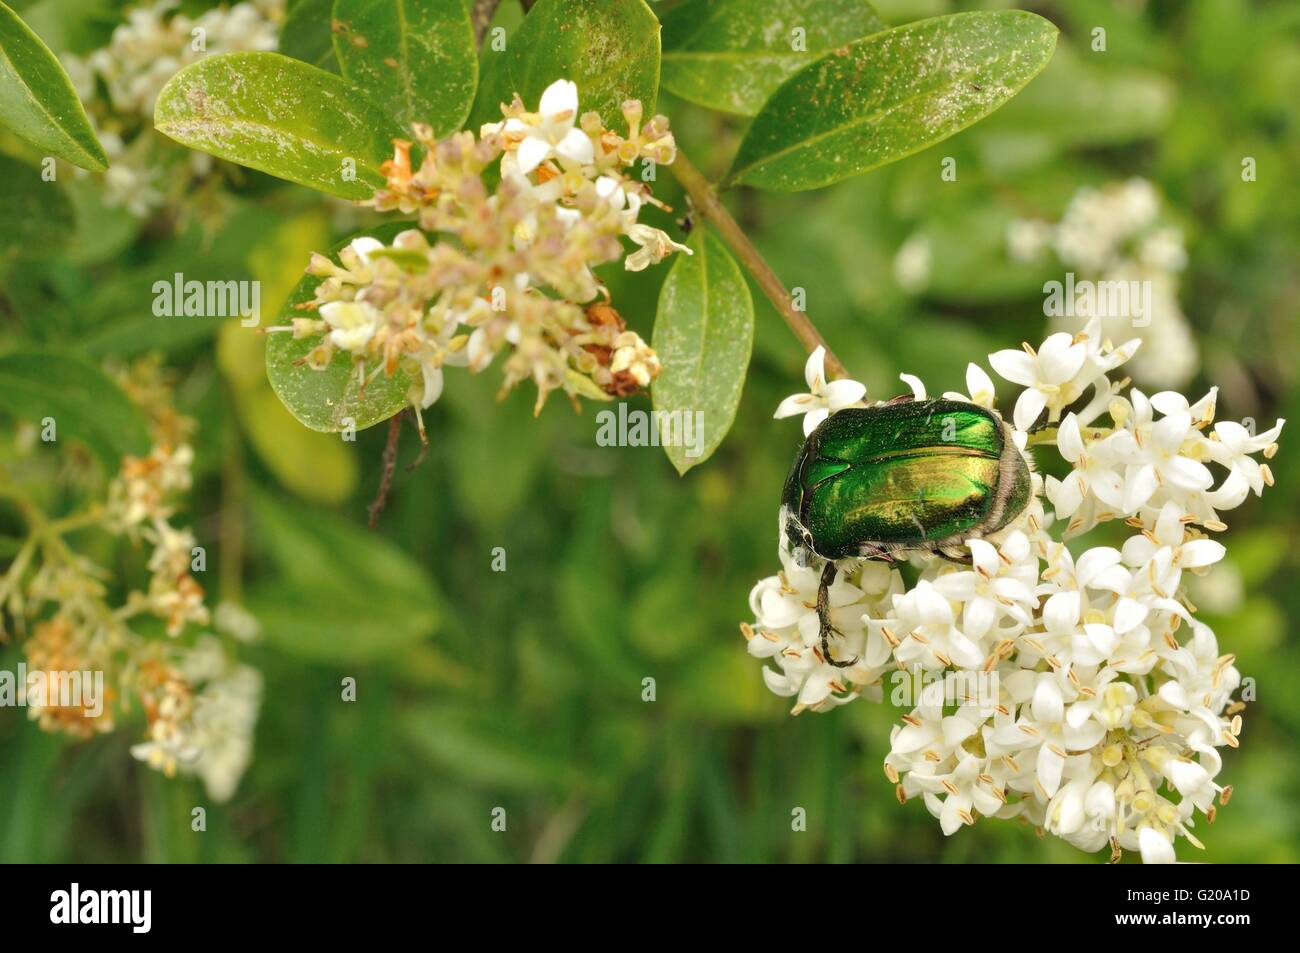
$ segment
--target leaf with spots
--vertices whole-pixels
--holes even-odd
[[[653,115],[659,83],[660,61],[660,24],[643,0],[539,0],[501,53],[485,50],[484,79],[473,115],[476,123],[501,120],[499,105],[517,91],[528,108],[535,110],[546,87],[557,79],[569,79],[577,84],[581,112],[597,111],[608,126],[615,126],[621,117],[621,104],[628,99],[641,100],[646,117]]]
[[[82,168],[97,171],[107,169],[108,161],[72,84],[56,57],[34,32],[5,3],[0,3],[0,126],[9,129],[44,153],[62,159]]]
[[[725,182],[778,191],[797,191],[822,187],[916,153],[959,132],[1003,105],[1050,61],[1058,30],[1044,18],[1020,10],[960,14],[930,19],[878,33],[834,51],[794,75],[777,90],[755,118],[744,139]]]
[[[724,244],[707,229],[699,228],[688,243],[694,254],[678,256],[661,289],[652,343],[664,368],[651,389],[655,412],[673,414],[674,434],[684,439],[663,442],[667,455],[680,474],[710,457],[733,424],[746,376],[753,340],[754,314],[751,296],[743,275]],[[702,429],[695,424],[702,419]]]
[[[747,116],[755,115],[781,83],[834,48],[885,29],[885,24],[866,0],[690,0],[672,9],[663,19],[663,86],[682,98],[714,109]]]
[[[161,91],[155,109],[155,128],[186,146],[341,198],[366,199],[386,181],[378,168],[392,152],[392,140],[410,135],[362,92],[340,77],[285,55],[266,52],[242,52],[208,56],[176,73]]]
[[[413,122],[428,123],[440,138],[461,128],[473,103],[477,82],[478,58],[469,11],[463,0],[335,0],[333,10],[333,46],[345,79],[366,90],[408,130]]]
[[[390,376],[381,371],[362,388],[350,354],[339,352],[324,370],[313,370],[304,363],[308,353],[322,341],[323,334],[298,339],[286,331],[267,334],[266,359],[267,373],[273,389],[281,401],[300,422],[311,429],[323,432],[339,432],[351,425],[358,431],[388,419],[408,405],[407,393],[412,383],[410,377],[400,368]],[[322,279],[307,274],[299,282],[282,308],[277,325],[290,325],[295,318],[311,317],[315,314],[298,306],[314,300],[315,290]],[[369,235],[389,244],[398,232],[414,227],[411,222],[391,222],[354,234],[331,249],[330,256],[337,263],[338,252],[356,238]]]

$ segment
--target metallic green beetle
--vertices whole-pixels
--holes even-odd
[[[781,519],[795,562],[806,567],[816,558],[826,560],[817,597],[822,655],[836,667],[852,666],[857,660],[832,660],[829,653],[830,615],[828,591],[836,576],[836,560],[847,558],[893,559],[909,551],[930,551],[956,561],[971,561],[965,542],[1003,529],[1028,506],[1033,488],[1028,464],[1011,438],[1011,430],[996,412],[968,402],[943,399],[914,400],[906,397],[869,407],[844,409],[830,416],[809,435],[796,458],[784,487]]]

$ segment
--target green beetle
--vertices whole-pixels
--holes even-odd
[[[909,551],[930,551],[956,561],[970,562],[966,541],[999,531],[1024,511],[1032,496],[1032,480],[1027,462],[1012,440],[1010,428],[996,412],[963,400],[902,398],[865,408],[848,408],[831,415],[809,435],[795,459],[783,491],[781,521],[795,562],[806,567],[816,558],[826,560],[817,599],[823,657],[839,668],[854,665],[856,660],[831,660],[827,643],[831,632],[828,591],[836,576],[836,560],[850,558],[893,559]]]

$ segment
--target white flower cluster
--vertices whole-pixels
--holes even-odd
[[[1197,345],[1178,301],[1179,275],[1188,261],[1180,229],[1160,220],[1160,198],[1154,186],[1144,179],[1134,178],[1099,188],[1083,187],[1073,196],[1060,222],[1054,224],[1040,220],[1016,220],[1008,227],[1007,244],[1012,258],[1021,261],[1035,261],[1049,251],[1079,280],[1144,283],[1141,315],[1134,299],[1130,297],[1127,311],[1104,314],[1100,298],[1079,298],[1073,316],[1055,317],[1057,329],[1073,333],[1081,329],[1094,315],[1102,317],[1102,332],[1116,339],[1134,336],[1145,344],[1134,358],[1130,369],[1137,382],[1160,388],[1180,387],[1192,377],[1198,365]]]
[[[741,626],[751,654],[776,663],[762,672],[771,691],[795,700],[793,712],[828,710],[863,695],[879,700],[887,676],[928,682],[893,732],[885,769],[902,801],[920,795],[947,835],[983,815],[1020,818],[1085,850],[1138,850],[1145,861],[1170,861],[1179,835],[1200,846],[1192,831],[1198,811],[1210,821],[1231,792],[1218,783],[1221,746],[1237,747],[1244,704],[1231,698],[1242,678],[1185,595],[1185,582],[1223,559],[1226,548],[1206,534],[1227,529],[1219,515],[1273,482],[1267,463],[1284,422],[1257,436],[1238,423],[1215,421],[1215,391],[1192,403],[1177,393],[1122,392],[1106,375],[1137,351],[1136,341],[1116,348],[1103,340],[1096,320],[1076,336],[1053,334],[1040,348],[989,355],[996,372],[1025,388],[1017,397],[1013,436],[1019,448],[1055,446],[1072,470],[1063,480],[1033,474],[1034,498],[1020,516],[996,534],[968,541],[969,567],[921,552],[902,563],[842,560],[829,595],[837,658],[858,660],[848,668],[833,667],[820,651],[817,599],[820,568],[796,566],[781,535],[781,572],[756,584],[749,599],[755,622]],[[849,382],[824,383],[820,352],[808,360],[809,393],[786,399],[777,416],[803,411],[814,421],[862,399],[864,388]],[[1112,520],[1124,520],[1134,531],[1121,547],[1070,548],[1064,541]],[[969,395],[944,394],[992,408],[994,386],[988,375],[972,363],[967,376]],[[1044,407],[1060,425],[1027,434]],[[908,379],[918,400],[926,396],[918,381]]]
[[[148,740],[131,746],[132,756],[169,776],[181,773],[199,776],[211,798],[222,803],[232,796],[252,757],[254,731],[262,694],[262,676],[255,668],[230,661],[217,638],[203,635],[191,649],[171,652],[175,660],[151,659],[142,666],[146,681],[141,690],[149,718]]]
[[[577,85],[560,79],[543,92],[538,113],[527,113],[516,96],[502,122],[483,126],[481,139],[462,131],[438,142],[429,126],[417,125],[414,132],[425,153],[419,168],[411,168],[411,142],[397,141],[394,159],[384,165],[388,183],[369,205],[419,216],[420,228],[401,232],[388,247],[372,237],[355,238],[340,254],[338,265],[321,255],[314,256],[308,272],[323,278],[307,308],[320,316],[269,330],[322,338],[306,359],[310,367],[323,370],[342,352],[355,364],[359,383],[403,368],[415,382],[408,397],[418,413],[441,395],[444,366],[466,366],[480,372],[504,351],[505,388],[530,380],[538,386],[538,409],[551,391],[604,400],[644,389],[661,370],[654,352],[601,297],[609,297],[592,268],[623,258],[627,270],[639,271],[674,251],[691,251],[637,218],[643,206],[656,203],[646,184],[628,175],[633,163],[670,164],[677,151],[665,117],[657,116],[643,124],[640,103],[629,100],[622,108],[628,134],[614,133],[593,113],[579,114]],[[490,193],[483,174],[499,157],[501,181]],[[453,236],[457,241],[429,242],[425,232]],[[625,259],[624,237],[637,246]]]
[[[138,710],[146,724],[145,740],[131,748],[135,757],[173,777],[179,771],[199,776],[215,800],[230,797],[249,762],[261,691],[260,673],[228,657],[219,638],[196,628],[210,622],[203,589],[195,577],[200,550],[190,529],[175,524],[180,495],[190,488],[193,455],[187,440],[195,422],[175,411],[171,382],[156,358],[146,358],[115,372],[123,391],[148,417],[154,447],[146,457],[126,456],[105,491],[71,516],[41,522],[0,578],[0,607],[20,632],[32,625],[21,645],[31,672],[100,672],[107,686],[98,711],[58,698],[29,706],[29,715],[45,730],[85,740],[114,730],[123,714]],[[115,583],[102,546],[84,553],[73,549],[63,534],[92,528],[151,548],[148,588]],[[215,630],[234,641],[251,642],[258,634],[257,620],[236,605],[226,603],[218,608]],[[168,639],[148,634],[157,625],[136,624],[146,614],[163,620]]]
[[[127,10],[125,22],[115,28],[108,45],[81,57],[64,54],[62,60],[111,163],[104,180],[107,203],[123,206],[140,218],[165,205],[169,195],[186,195],[194,181],[210,174],[214,162],[208,155],[174,148],[152,133],[154,103],[163,86],[180,69],[211,53],[276,50],[284,0],[244,0],[227,7],[214,7],[192,18],[177,10],[179,0],[162,0]]]

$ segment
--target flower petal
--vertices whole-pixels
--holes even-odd
[[[591,140],[581,129],[575,128],[570,130],[555,147],[555,152],[562,157],[583,165],[591,163],[594,157],[594,152]]]
[[[1034,388],[1028,388],[1021,392],[1014,409],[1013,417],[1014,425],[1017,430],[1027,431],[1035,422],[1047,404],[1047,395],[1043,392]]]
[[[774,419],[780,419],[801,414],[805,414],[814,409],[818,406],[818,398],[810,394],[796,394],[787,397],[780,403],[774,415]]]
[[[825,399],[831,411],[833,412],[843,409],[859,402],[866,395],[866,386],[857,381],[848,379],[829,382],[825,388]]]
[[[578,107],[578,92],[576,84],[572,81],[560,79],[550,84],[543,93],[540,100],[538,112],[544,117],[550,118],[567,112],[576,115]]]
[[[529,174],[541,164],[551,153],[551,146],[543,140],[533,137],[527,137],[521,141],[518,147],[516,158],[519,172],[524,175]]]
[[[1008,381],[1025,386],[1031,386],[1036,380],[1037,362],[1022,350],[1012,349],[1005,349],[989,355],[988,359],[994,371]]]
[[[1156,864],[1175,863],[1176,857],[1172,843],[1169,838],[1150,827],[1143,827],[1139,833],[1139,846],[1143,863],[1148,864]]]
[[[825,356],[825,348],[819,344],[810,354],[805,365],[805,379],[810,391],[814,394],[821,395],[825,386],[824,364]]]

